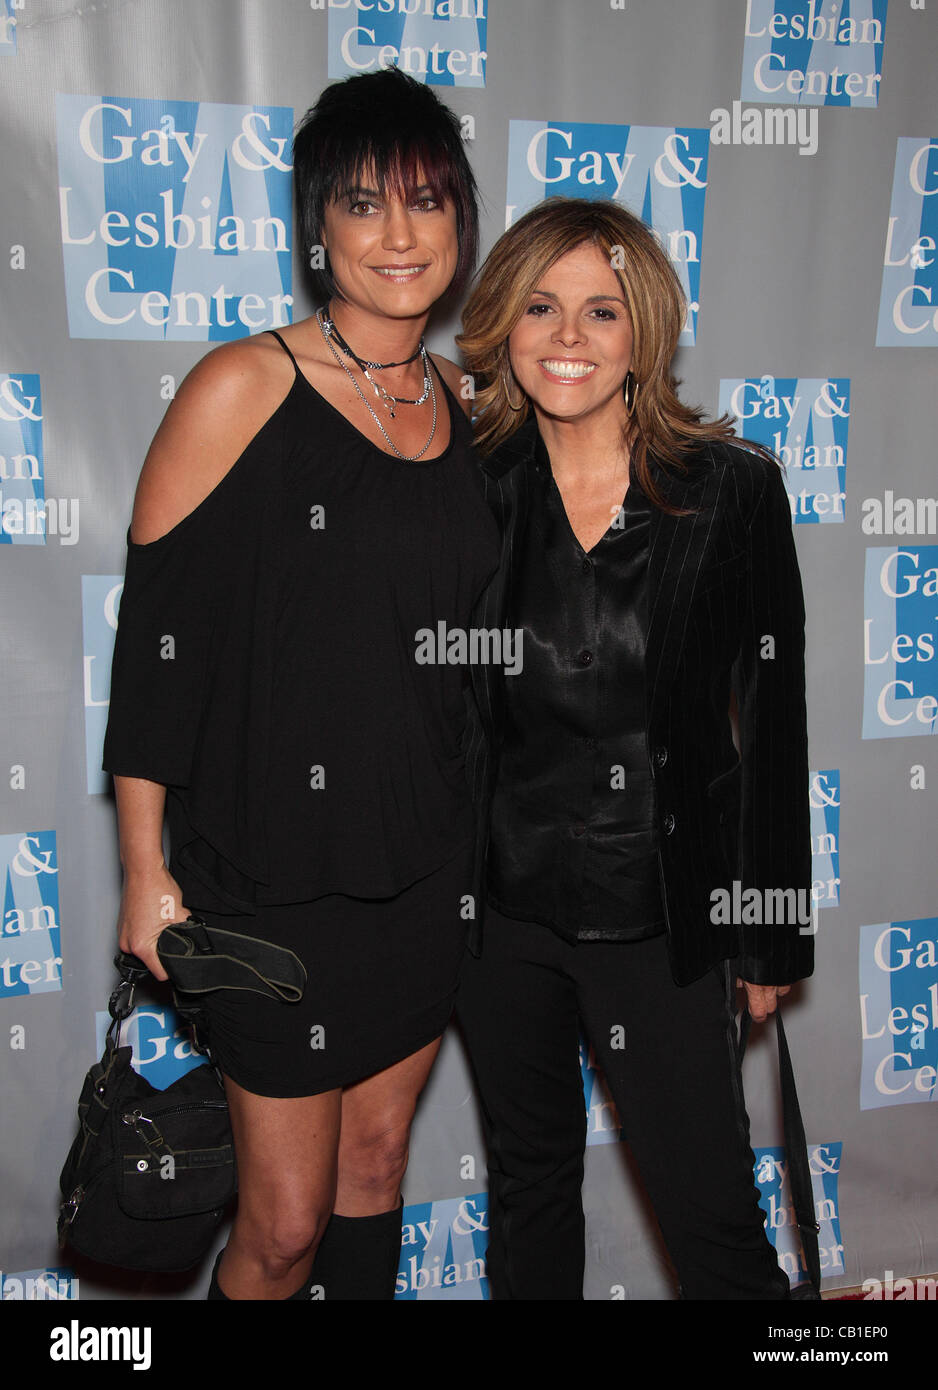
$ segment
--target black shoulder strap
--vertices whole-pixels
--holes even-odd
[[[463,420],[471,437],[472,428],[470,420],[466,415],[462,402],[459,401],[429,351],[426,356],[432,368],[442,385],[444,393],[449,399],[453,407],[451,414],[454,420]]]
[[[275,330],[266,330],[276,338],[293,363],[296,373],[300,375],[300,370],[298,364],[294,355],[280,334]]]
[[[792,1199],[800,1233],[806,1268],[814,1297],[820,1297],[820,1267],[818,1241],[819,1226],[816,1217],[805,1135],[792,1066],[780,1010],[776,1007],[775,1016],[783,1113],[784,1140]],[[752,1020],[747,1008],[741,1018],[739,1044],[739,1060],[742,1064]]]

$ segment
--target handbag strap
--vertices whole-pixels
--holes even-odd
[[[242,934],[208,926],[199,918],[190,915],[186,922],[170,925],[162,931],[157,941],[157,953],[175,989],[185,994],[199,994],[222,989],[248,990],[285,1003],[297,1003],[303,995],[307,974],[303,964],[293,951],[279,945]]]
[[[783,1113],[783,1131],[791,1193],[809,1280],[819,1297],[821,1276],[818,1243],[819,1225],[816,1218],[805,1134],[789,1050],[780,1011],[777,1007],[773,1014],[775,1019]],[[740,1027],[738,1053],[741,1066],[752,1024],[751,1016],[747,1007],[743,1012]]]
[[[122,1024],[134,1010],[136,988],[149,974],[148,968],[137,956],[118,950],[113,962],[117,969],[120,977],[118,985],[111,992],[108,1002],[108,1011],[111,1019],[106,1038],[110,1041],[114,1032],[113,1050],[119,1049]]]

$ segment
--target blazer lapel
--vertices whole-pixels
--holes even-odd
[[[481,460],[484,494],[499,527],[501,538],[501,553],[499,567],[476,607],[474,625],[488,630],[505,628],[514,566],[519,553],[526,523],[529,478],[527,464],[533,453],[537,427],[532,417],[490,458]],[[501,674],[486,666],[475,664],[471,668],[471,679],[478,709],[487,735],[492,739],[500,728],[503,687]]]
[[[668,501],[679,508],[689,509],[686,515],[673,515],[653,506],[647,577],[648,624],[645,655],[646,710],[650,720],[657,699],[670,689],[686,635],[692,596],[711,534],[724,474],[697,466],[688,477],[679,479],[667,473],[652,460],[653,475]]]

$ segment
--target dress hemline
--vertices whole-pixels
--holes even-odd
[[[393,1048],[391,1058],[381,1057],[373,1066],[371,1061],[364,1064],[366,1070],[355,1069],[354,1075],[339,1079],[331,1077],[314,1091],[302,1090],[255,1090],[226,1069],[222,1059],[217,1058],[216,1063],[223,1076],[231,1080],[243,1090],[260,1098],[281,1099],[303,1098],[323,1094],[328,1091],[341,1089],[366,1079],[404,1060],[436,1040],[442,1038],[451,1020],[455,999],[450,1004],[448,1017],[441,1027],[436,1027],[430,1035],[423,1034],[418,1042],[405,1044],[403,1051],[399,1047]]]

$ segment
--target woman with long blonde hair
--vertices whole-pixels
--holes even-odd
[[[753,1018],[763,1020],[794,981],[812,973],[813,939],[803,913],[732,915],[745,890],[795,890],[783,901],[803,903],[811,881],[804,684],[804,608],[786,492],[778,464],[764,451],[739,445],[727,420],[711,421],[678,400],[671,364],[687,308],[664,250],[640,220],[615,203],[552,198],[524,215],[495,245],[467,305],[460,343],[476,386],[476,434],[487,495],[502,532],[502,564],[475,617],[481,627],[522,630],[523,660],[517,676],[473,670],[477,714],[467,753],[479,814],[479,922],[457,1005],[478,1082],[489,1150],[491,1240],[488,1269],[496,1299],[580,1299],[584,1269],[582,1184],[585,1120],[578,1054],[578,1020],[582,1020],[612,1093],[686,1298],[779,1299],[789,1295],[758,1209],[735,1035],[733,978],[740,977]]]

